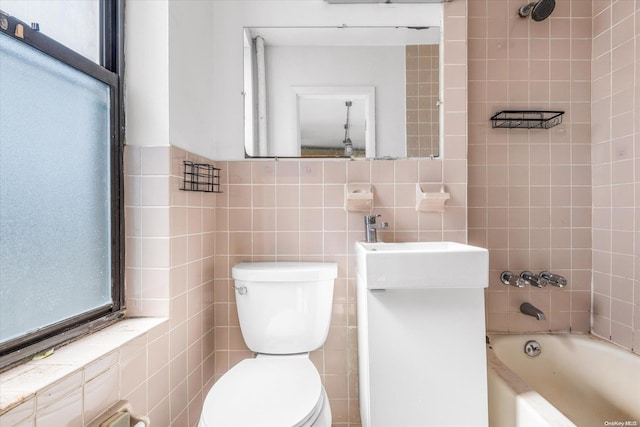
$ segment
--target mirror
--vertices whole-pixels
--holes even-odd
[[[438,157],[440,142],[440,62],[439,58],[440,27],[343,27],[247,27],[243,28],[244,50],[244,137],[246,157],[364,157],[371,158]]]
[[[367,153],[375,153],[375,92],[373,87],[292,87],[292,111],[294,116],[292,121],[296,129],[296,134],[292,140],[294,144],[293,149],[298,151],[298,157],[365,157]]]

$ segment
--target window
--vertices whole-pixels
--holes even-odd
[[[123,116],[121,87],[122,65],[122,3],[118,0],[84,0],[77,2],[47,0],[43,2],[17,2],[57,4],[63,11],[60,17],[86,14],[85,33],[75,32],[99,48],[78,53],[78,40],[62,40],[76,45],[71,49],[9,14],[16,12],[0,10],[0,168],[0,367],[9,366],[25,358],[97,329],[124,316],[122,212],[122,128]],[[0,6],[11,8],[16,1],[0,0]],[[70,23],[58,18],[59,27],[74,27]],[[88,40],[93,32],[99,34],[99,43]],[[100,20],[90,20],[97,8]],[[68,8],[76,4],[83,6],[70,12]]]
[[[0,0],[0,9],[9,15],[14,16],[29,24],[37,24],[40,33],[49,37],[100,65],[100,8],[101,4],[99,0],[14,0]]]

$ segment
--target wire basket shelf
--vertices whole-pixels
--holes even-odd
[[[550,111],[528,110],[503,110],[491,116],[492,128],[506,128],[511,129],[515,128],[534,129],[549,129],[562,123],[562,117],[565,111]]]
[[[220,189],[220,173],[221,169],[215,167],[209,164],[191,162],[184,160],[184,178],[183,187],[179,190],[188,191],[194,191],[214,193],[223,193]]]

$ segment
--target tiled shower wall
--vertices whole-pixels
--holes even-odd
[[[469,176],[469,237],[471,243],[486,245],[491,251],[491,285],[487,293],[488,328],[500,331],[557,330],[589,331],[590,296],[593,296],[593,332],[635,351],[640,352],[639,218],[638,161],[639,101],[639,2],[635,0],[606,0],[593,2],[559,2],[551,18],[539,23],[518,18],[516,3],[474,2],[469,7],[469,96],[470,103]],[[568,111],[563,124],[548,131],[494,130],[489,127],[488,116],[505,108],[556,109]],[[506,288],[496,280],[502,270],[538,269],[549,268],[571,278],[569,288],[544,290]],[[527,299],[549,314],[547,323],[520,316],[517,306]],[[589,270],[593,263],[593,294],[588,294],[592,278]]]
[[[516,12],[523,2],[509,1],[474,0],[469,3],[469,188],[469,243],[490,248],[490,284],[486,294],[488,330],[513,332],[534,331],[589,331],[591,299],[591,128],[590,124],[591,92],[591,1],[558,1],[551,17],[541,22],[520,18]],[[561,110],[565,112],[563,124],[548,130],[492,129],[489,118],[496,112],[504,109]],[[520,289],[503,285],[498,279],[502,270],[510,270],[517,274],[526,269],[537,273],[546,269],[567,276],[569,287],[562,289],[549,286],[543,289],[528,287]],[[538,321],[519,312],[520,303],[529,301],[546,313],[547,320]]]
[[[640,61],[640,1],[636,0],[593,1],[592,101],[593,217],[593,332],[640,354]]]

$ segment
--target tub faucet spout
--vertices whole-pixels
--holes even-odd
[[[545,314],[540,310],[531,304],[527,302],[520,304],[520,309],[521,313],[534,317],[538,320],[546,320]]]

